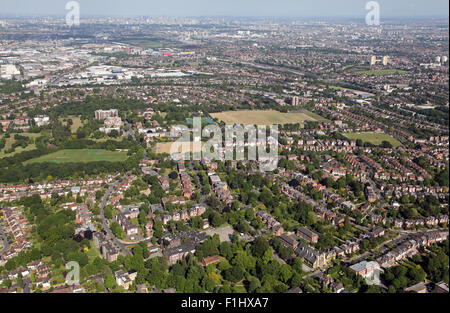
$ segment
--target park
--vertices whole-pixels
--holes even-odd
[[[107,162],[116,162],[125,161],[127,158],[127,152],[111,151],[100,149],[65,149],[46,155],[42,156],[38,158],[32,159],[26,162],[25,161],[25,165],[35,163],[51,162],[52,163],[83,163],[104,161]]]

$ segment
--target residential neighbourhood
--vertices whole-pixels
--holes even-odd
[[[67,26],[62,18],[5,16],[1,12],[0,25],[0,293],[77,293],[282,294],[417,293],[448,293],[449,273],[449,107],[448,16],[401,20],[387,16],[381,25],[367,25],[364,19],[233,17],[104,17],[84,16],[77,27]]]

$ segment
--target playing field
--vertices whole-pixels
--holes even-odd
[[[369,75],[378,76],[399,75],[405,74],[409,72],[407,72],[402,70],[394,69],[382,69],[378,70],[372,70],[358,71],[354,72],[355,74],[360,75],[366,75],[371,76]]]
[[[186,150],[183,152],[201,152],[202,143],[200,142],[195,144],[195,145],[191,142],[180,143],[178,142],[165,142],[163,143],[157,143],[156,146],[156,153],[160,154],[164,153],[169,154],[171,154],[172,150],[174,153],[182,153],[184,148]],[[173,146],[173,151],[172,149]]]
[[[273,110],[241,110],[239,111],[229,111],[217,113],[212,113],[211,116],[220,120],[228,124],[260,125],[285,124],[290,124],[301,123],[301,124],[305,121],[317,121],[317,119],[311,116],[307,113],[284,113]]]
[[[144,38],[140,39],[125,39],[120,42],[138,47],[142,47],[141,46],[145,49],[159,49],[164,48],[173,44],[177,42],[174,41],[166,40],[162,38]]]
[[[99,149],[98,150],[92,149],[68,149],[66,150],[61,150],[57,152],[39,157],[25,162],[25,164],[36,163],[50,162],[57,163],[67,163],[71,162],[76,163],[84,163],[100,161],[116,162],[123,161],[127,160],[127,153],[125,152],[111,151]]]
[[[389,135],[382,133],[366,132],[364,133],[344,133],[344,135],[348,138],[353,140],[360,139],[364,142],[368,142],[373,144],[376,145],[381,145],[382,141],[387,141],[391,143],[393,147],[397,147],[401,145],[401,143],[396,139]]]
[[[311,112],[304,112],[304,114],[305,114],[311,118],[317,120],[315,121],[324,122],[329,122],[329,120],[315,113]]]

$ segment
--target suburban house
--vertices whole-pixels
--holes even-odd
[[[319,238],[319,235],[310,230],[306,227],[300,227],[297,231],[297,235],[301,238],[311,243],[317,243]]]

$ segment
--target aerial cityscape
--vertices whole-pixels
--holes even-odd
[[[276,10],[250,16],[246,3],[240,12],[226,11],[223,16],[198,9],[199,14],[177,7],[172,15],[149,15],[133,0],[123,12],[112,12],[84,11],[85,1],[60,1],[49,15],[14,2],[0,0],[0,233],[0,293],[190,293],[194,294],[371,293],[449,293],[449,22],[447,1],[411,1],[417,4],[400,15],[382,8],[388,1],[347,1],[359,8],[348,17],[329,13],[335,9],[308,8],[308,16]],[[54,1],[42,0],[42,10],[49,9]]]

